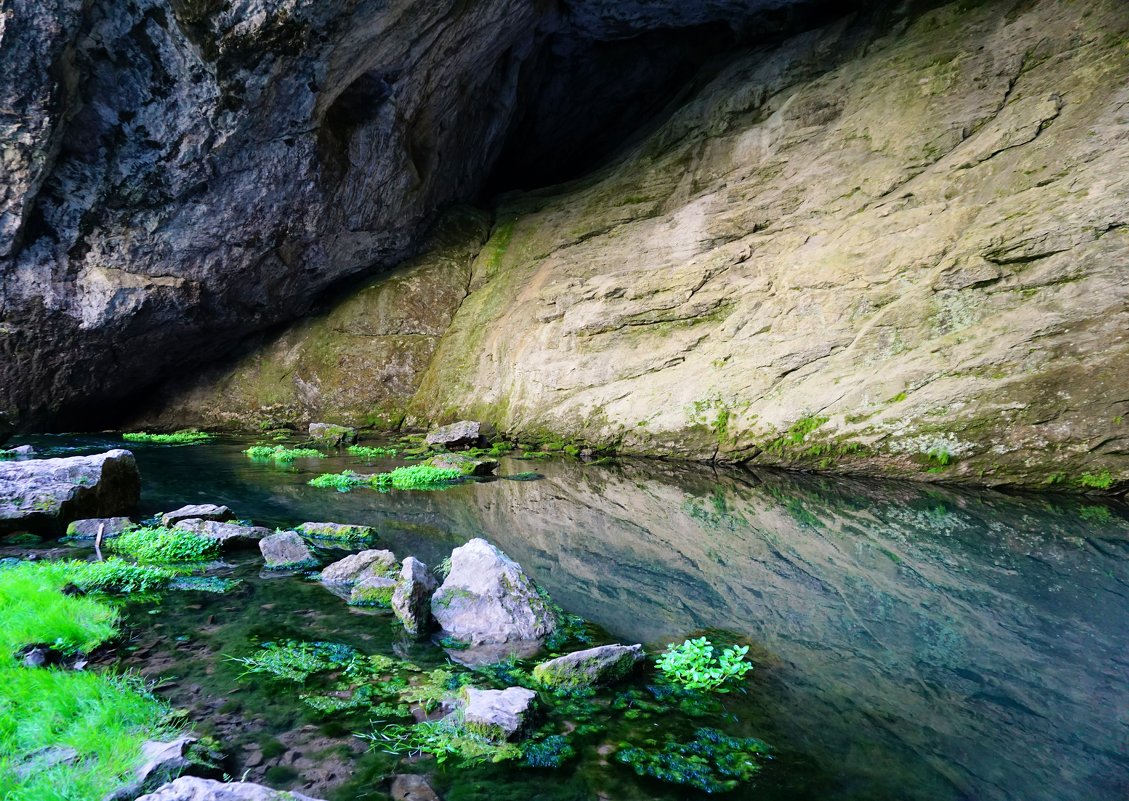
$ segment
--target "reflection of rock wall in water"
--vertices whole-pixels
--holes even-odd
[[[762,653],[757,682],[771,708],[762,722],[778,746],[810,753],[827,770],[867,774],[868,787],[888,783],[890,798],[954,798],[1074,801],[1122,798],[1129,785],[1129,765],[1122,758],[1129,733],[1129,605],[1129,540],[1087,539],[1077,509],[1056,511],[1052,502],[766,476],[755,486],[695,471],[660,479],[632,468],[616,476],[593,470],[538,482],[499,482],[477,486],[469,513],[455,494],[433,497],[434,506],[484,531],[550,589],[559,602],[625,637],[660,643],[698,628],[717,627],[746,633]],[[908,786],[898,786],[919,759],[935,768],[934,786]]]

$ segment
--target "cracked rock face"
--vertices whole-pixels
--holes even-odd
[[[547,36],[612,38],[714,22],[724,27],[809,0],[703,4],[692,15],[673,10],[686,4],[641,0],[616,9],[602,2],[572,4],[569,17],[552,5],[503,0],[477,2],[257,0],[223,3],[216,0],[11,0],[0,18],[0,109],[0,156],[4,177],[0,192],[0,411],[16,413],[25,427],[108,414],[108,405],[170,372],[227,350],[247,334],[300,315],[326,289],[347,278],[393,266],[412,251],[437,208],[475,196],[502,153],[520,95],[535,96],[540,77],[530,56]],[[619,99],[646,91],[646,74],[640,74]],[[605,105],[605,114],[629,114],[630,104]]]

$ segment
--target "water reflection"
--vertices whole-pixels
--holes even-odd
[[[753,641],[759,659],[748,714],[756,733],[777,746],[786,771],[755,793],[762,798],[1104,801],[1129,797],[1129,530],[1124,507],[1086,499],[1021,497],[924,487],[641,463],[594,467],[570,463],[535,463],[545,478],[530,482],[498,480],[430,493],[331,492],[305,486],[311,474],[357,465],[346,459],[300,464],[290,471],[251,462],[237,453],[245,443],[232,441],[204,447],[135,448],[145,481],[144,505],[149,513],[195,501],[227,503],[243,515],[275,526],[320,519],[375,525],[393,550],[435,562],[470,536],[486,536],[514,557],[565,606],[623,638],[658,646],[696,630],[716,628],[737,632]],[[529,470],[529,462],[506,462],[502,472]]]

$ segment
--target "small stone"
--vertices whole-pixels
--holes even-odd
[[[29,459],[35,457],[35,452],[33,447],[29,445],[23,445],[8,450],[0,451],[0,455],[6,458],[25,459]]]
[[[433,467],[440,469],[449,469],[458,470],[465,475],[480,477],[492,475],[498,468],[499,462],[492,459],[480,459],[457,453],[443,453],[433,457],[427,462]]]
[[[338,447],[356,442],[357,438],[357,431],[353,428],[336,424],[322,423],[310,423],[308,430],[310,439],[321,444],[331,447]]]
[[[92,540],[96,538],[100,527],[104,527],[103,536],[107,538],[115,536],[125,531],[139,527],[127,517],[112,517],[108,518],[90,518],[72,521],[67,527],[66,536],[76,540]]]
[[[533,676],[539,682],[547,686],[572,688],[597,686],[621,680],[631,673],[644,657],[643,646],[638,644],[629,646],[618,645],[601,646],[568,654],[539,664],[533,668]]]
[[[460,421],[449,425],[441,427],[427,434],[425,443],[434,448],[458,449],[472,447],[480,441],[480,424],[472,421]]]
[[[288,569],[293,569],[316,566],[317,562],[306,543],[295,531],[285,531],[273,534],[259,541],[259,547],[266,563],[266,567],[273,570]]]
[[[419,637],[428,633],[432,627],[431,598],[439,584],[425,564],[409,555],[404,561],[391,601],[393,610],[403,624],[406,631],[412,636]]]
[[[466,706],[463,712],[464,721],[468,729],[494,740],[501,741],[511,739],[524,729],[529,721],[532,706],[537,694],[529,689],[518,687],[511,687],[504,690],[479,690],[468,686],[464,692]]]
[[[375,539],[377,535],[377,530],[369,526],[328,522],[306,522],[296,527],[296,531],[300,534],[311,539],[344,542],[360,542]]]
[[[201,536],[218,542],[222,549],[251,546],[257,544],[261,540],[271,535],[271,530],[264,527],[251,526],[194,518],[178,521],[173,528],[191,531]]]
[[[169,528],[181,520],[196,519],[218,521],[227,521],[236,518],[231,509],[225,506],[210,504],[200,504],[198,505],[187,505],[173,511],[161,515],[161,524]]]
[[[397,583],[394,579],[381,576],[368,576],[354,584],[348,602],[352,606],[374,606],[384,608],[391,607],[393,593]]]
[[[393,777],[390,792],[393,801],[442,801],[424,776],[412,774],[401,774]]]
[[[369,577],[391,578],[395,575],[396,559],[394,554],[387,550],[365,550],[342,559],[326,567],[321,573],[320,580],[325,583],[342,585],[355,583]]]

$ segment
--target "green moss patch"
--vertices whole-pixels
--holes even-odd
[[[158,444],[196,444],[212,440],[214,435],[196,430],[182,430],[173,433],[155,434],[144,432],[129,432],[121,434],[124,441],[131,442]]]

